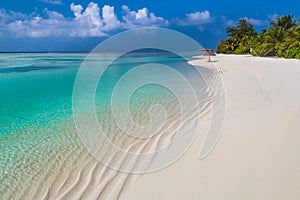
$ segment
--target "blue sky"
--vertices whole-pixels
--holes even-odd
[[[226,37],[225,30],[227,26],[232,25],[240,18],[245,17],[254,24],[257,30],[268,27],[269,21],[277,15],[290,14],[300,17],[300,2],[296,0],[287,0],[283,1],[273,0],[254,0],[250,1],[232,0],[223,1],[217,0],[122,0],[14,0],[4,1],[0,1],[0,51],[89,51],[100,42],[106,38],[119,32],[133,28],[144,27],[164,27],[173,29],[184,33],[195,39],[204,46],[214,48],[220,39]]]

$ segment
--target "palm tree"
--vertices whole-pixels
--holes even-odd
[[[292,15],[287,15],[280,17],[281,16],[277,16],[276,19],[278,21],[271,21],[270,24],[271,27],[276,29],[277,28],[282,28],[283,30],[287,30],[293,28],[295,28],[297,25],[296,20],[293,20],[294,16]]]
[[[235,36],[237,29],[234,27],[228,27],[227,26],[226,31],[227,36],[231,37]]]
[[[253,24],[249,23],[245,18],[238,20],[237,25],[234,27],[227,27],[226,32],[229,37],[222,45],[224,46],[217,49],[219,49],[220,51],[222,48],[224,52],[228,51],[231,53],[239,53],[237,54],[244,53],[248,53],[249,51],[249,46],[248,42],[249,38],[254,36],[257,35],[254,28]]]
[[[262,51],[262,55],[265,56],[275,56],[280,46],[284,39],[284,30],[281,28],[277,28],[275,29],[271,29],[265,32],[265,33],[263,36]]]
[[[229,37],[225,40],[221,42],[218,47],[218,52],[225,53],[245,54],[250,52],[254,55],[261,56],[281,56],[287,58],[300,58],[300,17],[295,21],[293,15],[286,15],[281,17],[277,17],[275,21],[270,21],[270,28],[266,30],[267,29],[262,30],[258,35],[254,30],[254,26],[245,19],[238,20],[237,25],[233,27],[227,27],[226,32]],[[251,48],[251,52],[249,51]]]
[[[300,26],[296,26],[298,27],[291,29],[289,35],[285,38],[283,43],[281,44],[279,49],[278,52],[279,55],[288,58],[300,58]]]
[[[238,20],[237,25],[236,27],[228,27],[226,30],[227,35],[231,37],[234,37],[241,38],[246,35],[251,36],[257,35],[256,34],[253,24],[249,23],[245,18]]]
[[[250,23],[244,18],[239,20],[238,21],[237,29],[240,30],[240,31],[243,35],[252,36],[256,35],[255,28],[254,30],[254,25]]]
[[[293,22],[293,15],[287,15],[280,17],[279,16],[275,19],[278,21],[271,21],[270,23],[271,29],[265,32],[264,37],[264,41],[262,45],[262,52],[264,56],[268,56],[281,55],[284,48],[283,49],[283,44],[288,36],[289,36],[291,31],[296,27],[297,27],[297,24],[295,20]]]

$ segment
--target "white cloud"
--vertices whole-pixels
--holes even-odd
[[[50,4],[59,5],[63,5],[65,4],[61,1],[63,0],[40,0],[38,1],[42,2]]]
[[[263,26],[268,24],[269,23],[268,20],[263,20],[252,18],[244,17],[241,19],[246,19],[247,21],[255,26]]]
[[[90,2],[85,11],[81,5],[75,5],[73,2],[70,6],[70,7],[74,14],[75,18],[71,19],[68,23],[68,30],[72,31],[69,34],[70,36],[75,37],[85,37],[89,36],[98,37],[105,36],[107,35],[102,28],[103,28],[103,23],[102,19],[100,15],[100,9],[96,3],[92,2]]]
[[[102,20],[100,16],[100,10],[97,4],[91,2],[84,11],[83,6],[79,5],[71,4],[71,9],[73,12],[75,17],[70,19],[66,18],[60,13],[46,9],[44,9],[45,18],[41,17],[36,14],[29,16],[24,20],[17,20],[8,24],[7,26],[10,31],[15,35],[19,37],[57,37],[61,36],[72,37],[99,37],[108,35],[102,30],[103,26]]]
[[[46,8],[45,7],[44,12],[48,17],[50,19],[54,19],[58,21],[58,22],[61,21],[65,20],[64,16],[62,14],[55,11],[51,11]]]
[[[25,19],[27,16],[21,13],[12,11],[7,11],[4,9],[0,9],[0,22],[7,23],[12,21],[21,19]]]
[[[103,30],[105,31],[114,30],[121,27],[121,22],[118,20],[116,15],[114,11],[114,7],[106,5],[102,7],[102,16],[104,25]]]
[[[38,15],[24,20],[17,20],[8,24],[7,27],[10,32],[18,37],[43,37],[56,36],[60,36],[65,35],[62,33],[68,33],[66,32],[67,30],[68,24],[65,18],[61,14],[54,11],[50,11],[47,9],[45,9],[44,12],[48,17],[46,19],[39,16]]]
[[[197,25],[201,26],[201,25],[210,23],[214,22],[214,18],[211,15],[209,11],[205,10],[206,11],[198,12],[197,12],[186,14],[186,18],[182,19],[177,19],[177,21],[178,25],[183,26],[192,26]]]
[[[83,14],[81,14],[83,10],[83,7],[80,5],[75,5],[73,2],[70,6],[72,12],[73,11],[74,14],[76,18],[82,17],[80,16]]]
[[[43,12],[44,14],[42,18],[38,13],[33,13],[29,15],[18,13],[11,11],[7,12],[6,10],[0,9],[0,18],[1,32],[20,37],[58,37],[62,36],[69,37],[100,37],[109,35],[109,31],[135,28],[139,27],[152,26],[156,27],[168,25],[168,21],[161,17],[157,17],[154,13],[149,12],[147,8],[145,8],[135,11],[130,10],[129,6],[122,6],[124,13],[122,17],[122,21],[119,20],[116,14],[113,6],[105,5],[100,9],[97,3],[90,2],[86,8],[84,8],[79,4],[77,5],[73,3],[70,5],[70,9],[73,13],[75,17],[67,18],[62,14],[58,12],[49,10],[46,7]]]
[[[272,15],[268,15],[268,20],[266,19],[259,19],[248,17],[243,17],[239,19],[246,19],[247,21],[255,26],[265,26],[269,24],[269,20],[271,19],[273,19],[271,18],[278,16],[276,14]],[[220,18],[227,27],[230,26],[230,27],[235,26],[237,25],[237,21],[235,20],[225,18],[227,17],[221,16]]]
[[[125,16],[123,16],[124,26],[125,28],[129,28],[146,27],[153,26],[151,27],[164,26],[168,26],[169,24],[169,22],[163,18],[161,17],[157,17],[153,12],[149,13],[148,9],[146,8],[139,9],[138,11],[131,11],[129,7],[125,5],[123,5],[122,8],[125,13]]]

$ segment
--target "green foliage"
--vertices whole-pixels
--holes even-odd
[[[296,21],[293,21],[293,15],[286,15],[281,17],[277,16],[276,19],[278,21],[272,21],[271,20],[270,25],[273,29],[280,28],[286,30],[293,28],[297,26]]]
[[[300,23],[300,19],[294,20],[292,15],[287,15],[281,17],[277,16],[276,21],[270,21],[270,28],[266,30],[262,30],[261,32],[257,34],[254,28],[254,26],[245,19],[238,20],[237,25],[233,27],[229,27],[225,30],[229,38],[221,40],[217,47],[217,53],[234,54],[246,54],[250,53],[254,56],[276,56],[288,58],[296,58],[300,59],[300,27],[298,23]]]
[[[249,53],[249,39],[256,36],[257,34],[255,31],[254,26],[248,22],[247,21],[246,19],[242,19],[238,20],[237,25],[236,27],[227,27],[226,32],[229,37],[226,41],[221,41],[217,48],[217,53],[231,53],[240,54]]]

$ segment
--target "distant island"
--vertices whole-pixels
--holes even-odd
[[[295,19],[293,15],[287,15],[283,16],[278,16],[275,21],[271,21],[269,29],[263,29],[261,32],[257,33],[253,25],[245,19],[238,20],[237,25],[233,27],[228,27],[226,30],[228,37],[227,39],[222,39],[218,45],[216,51],[217,53],[232,54],[251,54],[254,56],[260,56],[264,57],[268,56],[272,56],[288,58],[295,58],[300,59],[300,18]]]

